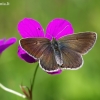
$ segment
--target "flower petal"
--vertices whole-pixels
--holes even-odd
[[[6,39],[4,39],[0,40],[0,54],[7,48],[16,42],[16,38],[12,37],[13,38],[9,38],[6,42]]]
[[[59,74],[63,71],[59,69],[58,71],[50,72],[46,72],[49,74],[53,74],[51,75],[55,74]]]
[[[32,37],[44,37],[44,34],[42,26],[38,23],[40,22],[37,22],[37,21],[30,18],[25,18],[19,22],[18,26],[18,30],[20,34],[23,38]]]
[[[37,61],[38,60],[36,60],[31,56],[26,53],[19,45],[18,47],[18,56],[23,60],[24,60],[29,63],[33,63]]]
[[[0,39],[0,45],[3,45],[6,40],[5,37],[4,39]]]
[[[46,37],[50,39],[51,41],[52,37],[53,37],[57,39],[61,38],[63,36],[68,35],[74,33],[74,30],[70,22],[64,19],[60,18],[55,18],[57,19],[52,20],[48,25],[46,29]]]

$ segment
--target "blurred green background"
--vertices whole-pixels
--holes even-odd
[[[29,17],[39,21],[45,29],[48,22],[52,20],[54,18],[64,18],[70,21],[72,24],[75,31],[76,32],[92,31],[97,32],[98,37],[96,43],[94,47],[87,55],[83,56],[85,62],[82,68],[78,70],[66,70],[61,73],[62,74],[56,75],[50,75],[45,72],[39,68],[37,74],[34,87],[33,96],[33,100],[100,100],[100,0],[15,0],[0,0],[0,3],[4,2],[8,2],[11,4],[7,6],[0,5],[0,37],[1,39],[5,37],[7,38],[12,37],[17,37],[18,40],[21,38],[17,30],[17,23],[25,17]],[[17,54],[17,50],[18,42],[17,40],[17,43],[13,45],[6,50],[4,51],[2,55],[0,55],[0,83],[1,83],[7,87],[22,93],[22,92],[19,86],[22,84],[28,86],[30,86],[30,81],[34,72],[37,63],[35,64],[30,64],[25,62],[18,58]],[[22,98],[12,94],[5,91],[0,88],[0,100],[25,100]]]

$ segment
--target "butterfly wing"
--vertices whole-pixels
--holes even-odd
[[[61,52],[63,60],[63,64],[61,66],[61,68],[67,69],[66,68],[68,69],[77,68],[81,66],[83,61],[81,55],[78,53],[68,48],[64,47],[62,49],[61,47]]]
[[[42,68],[47,71],[50,72],[51,70],[51,72],[55,70],[58,70],[58,66],[56,62],[53,48],[51,46],[50,40],[46,38],[28,38],[24,39],[21,39],[20,42],[21,47],[29,54],[34,57],[39,59],[39,61],[41,68]]]
[[[45,51],[43,53],[42,57],[41,57],[39,62],[40,62],[41,67],[48,72],[51,72],[59,70],[55,57],[53,48],[52,48],[50,44]]]
[[[93,46],[95,42],[96,38],[96,34],[93,32],[82,32],[84,33],[75,34],[63,37],[64,38],[59,39],[59,43],[62,55],[63,61],[63,65],[60,67],[65,68],[79,68],[82,64],[83,60],[82,62],[82,56],[80,55],[87,53]]]
[[[94,32],[82,32],[78,34],[69,35],[64,37],[60,39],[59,40],[61,46],[64,46],[73,50],[74,51],[79,52],[77,53],[83,54],[87,53],[93,46],[96,40],[96,33]]]
[[[46,38],[24,38],[26,39],[21,39],[20,42],[21,47],[29,54],[36,58],[40,58],[42,55],[44,51],[48,46],[49,44],[50,46],[50,40]]]

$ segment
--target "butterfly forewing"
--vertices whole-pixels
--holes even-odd
[[[36,58],[40,58],[44,51],[48,46],[49,44],[50,46],[50,40],[46,38],[24,38],[26,39],[21,39],[20,42],[21,47],[28,53]]]
[[[96,33],[92,32],[80,32],[82,33],[70,35],[63,37],[60,39],[59,40],[59,44],[61,48],[63,47],[70,48],[70,49],[79,53],[84,54],[90,50],[93,46],[96,40]]]

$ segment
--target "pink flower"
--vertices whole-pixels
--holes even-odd
[[[16,42],[16,38],[12,37],[13,38],[9,38],[7,41],[4,37],[4,39],[0,39],[0,54],[6,49],[10,46]]]
[[[74,32],[73,28],[70,22],[64,19],[60,18],[53,19],[47,26],[46,31],[45,33],[42,27],[39,22],[33,19],[29,18],[25,18],[19,22],[18,26],[18,30],[20,34],[22,37],[23,38],[27,38],[32,37],[30,38],[34,37],[32,38],[37,37],[45,37],[51,40],[53,36],[55,39],[56,37],[56,41],[57,40],[62,37],[66,35],[73,34]],[[18,47],[18,56],[23,60],[24,60],[29,63],[33,63],[37,61],[36,60],[25,52],[19,45]],[[58,72],[47,72],[50,74],[57,74],[61,73],[61,70],[56,71]]]

